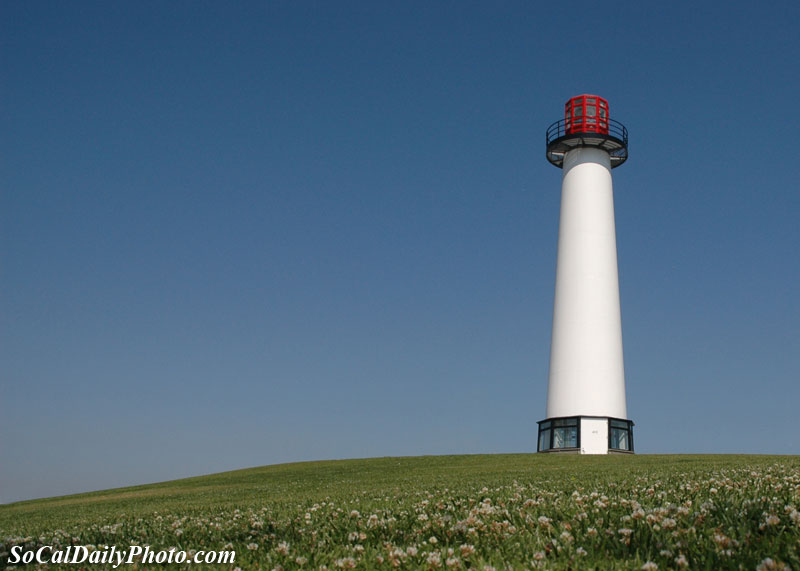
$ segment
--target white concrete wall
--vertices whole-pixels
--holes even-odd
[[[604,418],[582,418],[580,422],[581,424],[581,454],[608,454],[608,419]]]
[[[627,418],[614,213],[613,191],[609,155],[601,149],[580,148],[568,152],[564,159],[553,326],[550,361],[547,418],[582,415]]]

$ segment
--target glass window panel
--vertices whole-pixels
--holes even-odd
[[[540,431],[539,437],[539,450],[546,450],[550,448],[550,429]]]
[[[577,117],[582,116],[583,114],[583,107],[581,106],[576,106],[573,111],[573,115]]]
[[[587,107],[587,116],[591,116],[592,117],[596,115],[596,109],[594,106],[591,106]]]
[[[615,428],[611,428],[611,440],[610,447],[614,449],[629,450],[629,444],[628,431],[623,429]]]
[[[577,447],[577,427],[565,427],[563,428],[555,428],[553,434],[553,448],[573,448]]]
[[[629,428],[629,424],[628,421],[610,420],[610,425],[611,427],[627,429]]]
[[[594,104],[596,102],[595,98],[587,98],[587,102],[590,104]]]
[[[556,428],[558,429],[554,429],[553,436],[553,448],[564,448],[564,429]]]

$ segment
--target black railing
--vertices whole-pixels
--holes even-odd
[[[568,122],[565,118],[550,125],[547,130],[546,135],[546,143],[548,147],[556,140],[569,136],[586,136],[599,135],[602,137],[609,137],[619,140],[626,149],[628,145],[628,133],[626,128],[619,122],[612,119],[605,120],[608,125],[607,132],[596,130],[587,130],[585,122],[582,126],[573,125],[572,129],[567,129]],[[592,125],[596,129],[599,125]]]

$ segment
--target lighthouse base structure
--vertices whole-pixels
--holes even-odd
[[[633,421],[606,417],[582,416],[547,419],[539,422],[539,427],[537,452],[585,454],[634,454],[633,433]]]
[[[547,407],[547,418],[539,422],[538,451],[598,454],[633,452],[632,422],[627,419],[612,180],[610,154],[602,148],[578,147],[566,153],[563,160],[562,193]]]

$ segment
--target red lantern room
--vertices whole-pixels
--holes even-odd
[[[552,123],[546,132],[547,160],[561,169],[567,153],[578,148],[597,148],[608,152],[610,159],[610,167],[614,168],[624,163],[628,157],[628,131],[620,122],[610,119],[608,100],[595,95],[583,94],[571,98],[566,102],[564,119]]]
[[[609,134],[609,109],[607,100],[595,95],[585,94],[570,98],[565,105],[566,134],[585,132]]]

